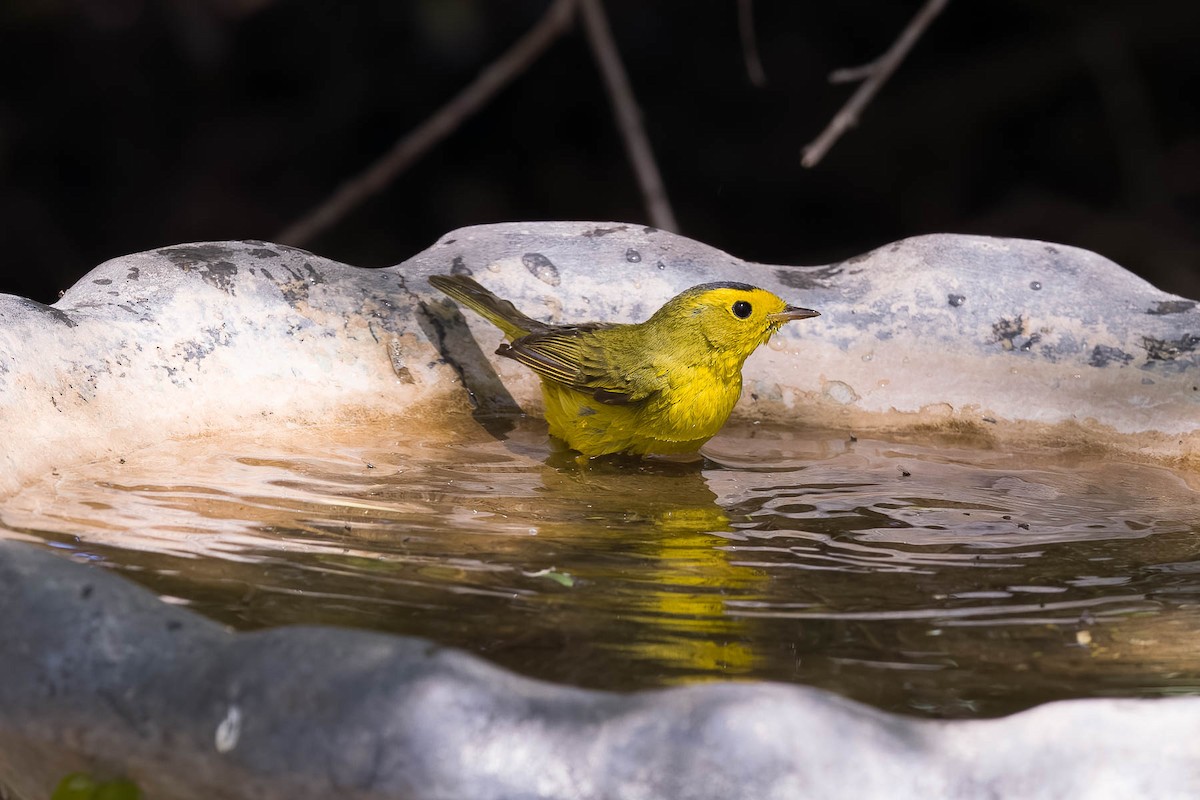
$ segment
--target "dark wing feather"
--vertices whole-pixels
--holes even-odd
[[[582,357],[580,343],[577,337],[568,336],[566,331],[556,331],[521,337],[508,344],[501,344],[496,353],[516,360],[531,368],[544,378],[566,385],[575,386],[580,379],[580,369],[582,365]]]
[[[606,331],[611,331],[614,326],[605,324],[557,327],[518,338],[510,344],[502,344],[496,352],[528,366],[544,379],[587,393],[599,402],[614,405],[641,401],[662,388],[662,381],[650,368],[641,365],[633,369],[619,369],[610,363],[603,340]]]

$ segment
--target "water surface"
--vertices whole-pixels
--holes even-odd
[[[1200,502],[1187,477],[1159,467],[1100,460],[1086,453],[1012,453],[961,439],[890,440],[747,424],[732,425],[709,444],[703,464],[604,462],[584,468],[550,449],[540,422],[521,420],[499,440],[473,424],[451,433],[429,431],[418,439],[383,425],[297,430],[270,440],[245,436],[174,443],[56,472],[4,503],[0,534],[34,540],[116,570],[168,598],[242,630],[294,623],[327,623],[422,636],[471,651],[524,674],[578,686],[623,690],[707,680],[762,679],[815,685],[894,711],[944,717],[992,716],[1067,696],[1152,696],[1200,690]]]

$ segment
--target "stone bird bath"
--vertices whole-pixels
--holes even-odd
[[[311,428],[372,419],[401,430],[437,426],[444,420],[538,408],[537,382],[517,364],[491,355],[500,337],[487,323],[456,311],[426,284],[428,274],[467,271],[530,313],[553,321],[640,320],[684,287],[712,280],[746,280],[823,313],[818,321],[790,325],[747,363],[739,417],[857,431],[949,431],[978,437],[997,447],[1081,447],[1195,474],[1200,465],[1200,314],[1195,302],[1163,293],[1098,255],[1057,244],[951,235],[907,239],[841,263],[817,267],[753,265],[686,238],[635,225],[551,222],[479,226],[455,231],[401,265],[377,270],[350,267],[297,249],[261,242],[190,243],[118,258],[98,266],[52,306],[0,295],[0,525],[13,527],[0,553],[0,782],[21,797],[46,797],[59,778],[75,770],[128,775],[152,798],[929,798],[1194,797],[1200,795],[1200,698],[1070,700],[991,720],[941,721],[890,715],[810,687],[769,683],[718,683],[622,694],[578,689],[522,678],[468,654],[421,640],[325,626],[235,633],[104,571],[52,553],[10,520],[9,501],[70,465],[112,461],[164,442],[250,432],[301,441]]]

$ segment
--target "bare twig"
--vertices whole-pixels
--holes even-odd
[[[928,0],[889,49],[876,61],[864,66],[835,72],[830,78],[833,82],[837,75],[841,80],[866,79],[818,137],[804,148],[802,160],[803,167],[815,166],[844,131],[856,124],[863,110],[882,86],[887,81],[928,26],[947,4],[949,0]]]
[[[600,0],[579,0],[585,31],[594,56],[601,71],[609,97],[618,121],[618,126],[645,202],[650,222],[659,229],[676,232],[678,227],[645,131],[633,92],[613,40]]]
[[[879,67],[879,59],[860,66],[836,69],[828,77],[829,82],[835,84],[848,83],[861,81],[871,76]]]
[[[763,87],[766,82],[766,76],[759,56],[754,26],[753,0],[738,0],[738,23],[743,53],[747,74],[752,84],[756,87]]]
[[[388,152],[364,171],[343,184],[326,200],[302,218],[287,227],[277,238],[281,243],[297,245],[304,244],[337,222],[372,195],[379,192],[427,151],[451,133],[466,119],[475,113],[499,91],[527,68],[571,25],[577,0],[555,0],[537,23],[473,81],[417,128],[396,142]]]

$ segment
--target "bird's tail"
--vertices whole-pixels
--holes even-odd
[[[512,340],[536,331],[544,330],[548,326],[523,314],[510,302],[499,297],[471,278],[460,275],[434,275],[429,277],[430,284],[458,302],[470,308],[498,327]]]

